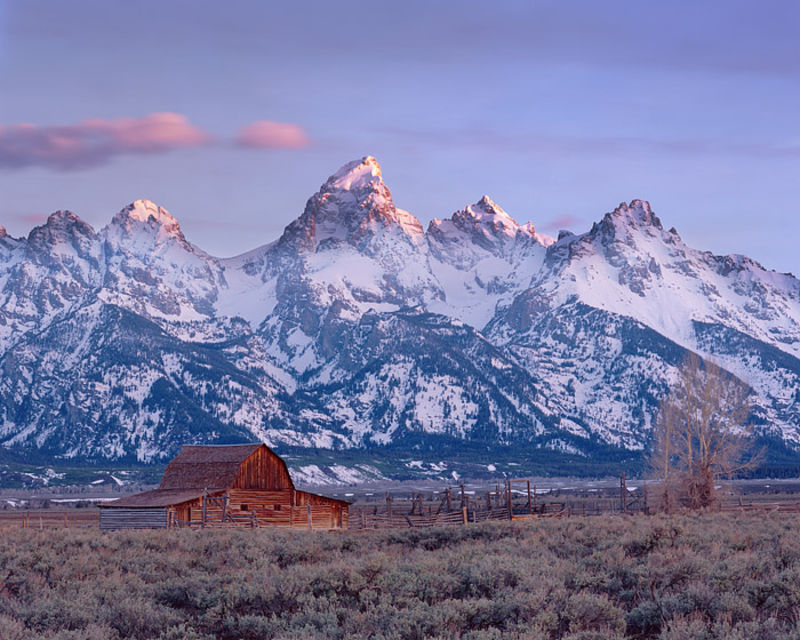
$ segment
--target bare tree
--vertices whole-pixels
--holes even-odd
[[[716,500],[715,487],[720,478],[755,467],[763,454],[747,455],[753,428],[748,425],[751,389],[741,380],[712,362],[691,353],[681,366],[679,379],[661,404],[655,428],[653,446],[650,457],[650,465],[662,482],[662,497],[664,510],[669,511],[679,502],[693,508],[707,507]]]

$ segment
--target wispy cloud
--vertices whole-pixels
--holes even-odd
[[[9,213],[5,213],[3,218],[9,219],[16,223],[22,224],[26,226],[43,224],[47,220],[48,216],[47,214],[28,212],[13,212]]]
[[[0,128],[0,168],[20,168],[30,166],[41,166],[62,170],[76,170],[100,165],[115,156],[127,154],[147,154],[160,153],[176,149],[200,146],[209,142],[210,136],[190,123],[184,115],[173,113],[154,113],[142,118],[122,118],[110,120],[90,119],[73,125],[39,126],[32,124],[19,124]]]
[[[303,128],[296,124],[267,121],[258,121],[240,129],[235,141],[238,146],[253,149],[301,149],[307,147],[310,141]]]
[[[33,166],[38,166],[64,171],[92,168],[106,163],[116,156],[138,154],[158,154],[175,150],[209,145],[217,142],[214,137],[191,123],[186,116],[176,113],[153,113],[142,118],[88,119],[73,125],[42,126],[26,123],[0,127],[0,169],[16,169]],[[303,129],[297,124],[260,121],[243,127],[233,141],[236,146],[254,149],[300,149],[309,145],[310,141]]]
[[[552,219],[537,227],[544,231],[555,232],[563,230],[570,230],[578,225],[585,226],[585,221],[570,214],[564,214]]]

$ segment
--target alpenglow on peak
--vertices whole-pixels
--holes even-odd
[[[381,168],[376,158],[372,156],[366,156],[359,160],[355,160],[344,165],[326,181],[324,188],[329,189],[337,189],[350,190],[367,188],[382,183],[382,175]]]
[[[157,227],[163,230],[166,234],[180,238],[183,237],[178,221],[164,208],[149,200],[141,199],[135,201],[124,208],[114,216],[111,223],[122,226],[130,232],[131,222],[140,223]]]

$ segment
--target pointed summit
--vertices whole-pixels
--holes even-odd
[[[407,239],[416,245],[424,241],[424,234],[421,224],[413,215],[395,207],[389,190],[383,182],[380,165],[374,157],[366,156],[343,166],[322,185],[319,192],[310,198],[302,215],[286,227],[280,242],[283,246],[292,245],[301,250],[314,251],[323,243],[347,242],[361,250],[367,249],[373,238],[383,230],[399,229]]]
[[[33,228],[30,232],[28,238],[29,246],[34,249],[63,243],[74,244],[77,238],[92,240],[95,235],[94,229],[73,212],[66,210],[60,210],[51,214],[44,224]]]
[[[113,221],[119,223],[125,224],[129,221],[133,221],[161,227],[171,235],[180,234],[180,226],[178,222],[167,210],[148,200],[141,199],[135,201],[124,208],[114,217]]]
[[[344,165],[326,181],[322,188],[324,190],[352,190],[383,186],[381,167],[376,159],[372,156],[366,156],[359,160],[355,160]]]
[[[503,217],[510,218],[508,214],[487,195],[484,194],[478,202],[470,207],[474,209],[479,209],[486,213]]]
[[[435,241],[442,243],[461,242],[458,234],[463,234],[473,243],[497,255],[502,255],[517,241],[527,242],[531,241],[546,246],[553,243],[554,239],[536,232],[532,223],[519,224],[505,211],[485,194],[478,202],[456,212],[447,220],[434,219],[429,226],[428,231]]]
[[[653,226],[659,229],[663,229],[661,222],[651,209],[649,202],[639,199],[634,199],[628,205],[624,202],[620,203],[614,211],[606,215],[605,218],[623,221],[628,224],[632,224],[638,226]]]
[[[477,203],[468,206],[464,209],[453,214],[452,219],[454,224],[465,231],[470,230],[474,233],[478,232],[482,235],[488,237],[504,236],[514,238],[521,229],[520,225],[485,194]]]
[[[109,227],[118,229],[126,235],[132,235],[138,231],[146,229],[160,236],[169,237],[185,242],[179,223],[167,210],[148,200],[140,199],[130,204],[114,216]]]

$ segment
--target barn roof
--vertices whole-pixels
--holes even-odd
[[[101,507],[116,508],[133,508],[156,507],[164,507],[176,505],[202,497],[203,490],[172,490],[156,489],[125,497],[111,502],[104,503]]]
[[[168,464],[159,488],[172,490],[179,489],[187,490],[220,489],[232,487],[234,483],[241,464],[264,444],[245,444],[243,445],[207,445],[183,446],[179,454]]]

